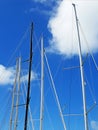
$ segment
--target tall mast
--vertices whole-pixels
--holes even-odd
[[[31,25],[31,32],[30,36],[31,34],[30,39],[30,50],[29,63],[29,69],[28,82],[27,95],[26,104],[26,108],[25,119],[24,130],[27,130],[28,114],[29,107],[30,97],[30,83],[31,75],[32,61],[32,40],[33,26],[33,22]]]
[[[86,98],[85,91],[84,78],[83,65],[82,56],[81,43],[80,37],[79,28],[78,21],[79,23],[77,15],[76,8],[75,4],[72,4],[74,8],[76,21],[77,31],[78,35],[78,39],[79,53],[80,67],[81,79],[82,89],[83,101],[84,115],[84,120],[85,130],[88,130],[88,121],[87,116],[86,103]]]
[[[18,109],[19,101],[19,97],[20,93],[19,95],[20,89],[20,78],[21,64],[21,56],[18,60],[19,67],[18,68],[18,80],[17,78],[18,82],[17,94],[16,105],[16,110],[15,121],[14,125],[15,123],[14,127],[14,130],[18,129],[17,128],[18,114]]]
[[[16,73],[15,78],[13,91],[12,96],[12,104],[11,108],[10,121],[9,130],[12,130],[12,122],[14,111],[14,104],[15,94],[17,81],[18,71],[18,59],[16,62]]]
[[[43,42],[43,36],[41,39],[41,96],[40,109],[40,130],[44,129],[43,128],[43,123],[42,125],[43,121],[43,110],[44,108],[43,107],[44,103],[43,105],[44,101],[44,55]]]

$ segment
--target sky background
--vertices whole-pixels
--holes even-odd
[[[83,112],[81,83],[80,76],[80,69],[64,70],[64,68],[72,66],[79,66],[78,49],[78,43],[74,11],[72,5],[73,1],[76,4],[79,21],[81,40],[83,59],[85,61],[84,68],[84,75],[86,86],[86,94],[87,108],[88,110],[93,105],[94,101],[98,102],[98,97],[97,93],[98,89],[97,86],[98,76],[98,72],[95,65],[91,55],[93,55],[97,66],[98,62],[98,27],[97,29],[98,21],[98,0],[73,0],[16,0],[1,0],[0,5],[0,97],[0,129],[3,130],[8,129],[8,127],[11,103],[11,94],[13,86],[15,75],[15,66],[17,57],[22,56],[22,62],[29,58],[30,26],[31,22],[35,23],[34,24],[33,43],[33,58],[32,73],[31,96],[31,101],[30,103],[31,107],[33,120],[34,119],[39,119],[40,101],[40,39],[43,34],[44,40],[44,45],[52,74],[63,113],[66,114],[82,114]],[[45,85],[45,98],[44,109],[43,130],[63,130],[63,125],[62,125],[59,113],[54,94],[49,77],[48,71],[45,62],[45,71],[44,75],[45,79],[44,83]],[[83,116],[64,117],[67,129],[68,130],[84,130]],[[98,130],[98,105],[88,114],[89,130]],[[21,91],[22,95],[20,101],[24,103],[23,95],[25,95],[22,89],[27,85],[27,81],[28,63],[22,63],[22,70],[21,77],[22,75],[21,87]],[[19,114],[22,113],[19,117],[19,122],[18,129],[23,129],[24,120],[24,116],[25,108],[19,108]],[[34,120],[34,124],[35,130],[39,129],[39,120]],[[87,53],[91,54],[86,58]]]

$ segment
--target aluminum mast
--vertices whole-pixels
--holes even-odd
[[[17,83],[17,79],[19,68],[19,63],[17,59],[16,64],[16,73],[15,78],[13,91],[12,96],[12,103],[11,110],[10,119],[10,123],[9,130],[12,130],[12,122],[14,111],[14,105],[15,95]]]
[[[16,112],[14,126],[14,130],[18,129],[17,128],[18,114],[18,107],[19,101],[19,97],[20,93],[19,95],[20,89],[20,79],[21,65],[21,56],[18,60],[19,64],[18,62],[19,66],[18,64],[19,68],[18,66],[18,78],[17,76],[18,80],[17,78],[18,82],[17,94],[16,105]]]
[[[43,128],[43,111],[44,107],[43,109],[44,101],[44,53],[43,40],[43,36],[41,39],[41,96],[40,109],[40,130],[44,129]]]
[[[77,30],[78,36],[78,40],[79,54],[80,66],[81,80],[82,88],[83,102],[84,116],[84,120],[85,130],[88,130],[88,122],[87,115],[86,104],[86,100],[85,89],[84,78],[83,65],[82,56],[81,43],[80,37],[79,28],[78,21],[79,23],[77,15],[76,8],[75,4],[72,4],[74,8],[76,21]]]

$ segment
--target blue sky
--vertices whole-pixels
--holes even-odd
[[[61,105],[64,114],[73,113],[71,114],[79,113],[79,114],[83,113],[81,86],[80,73],[79,69],[65,70],[63,68],[79,65],[78,50],[78,44],[74,14],[72,6],[72,2],[75,2],[77,6],[77,10],[82,30],[80,28],[82,45],[83,59],[86,57],[86,53],[90,50],[94,57],[97,65],[98,63],[98,43],[97,45],[98,37],[98,30],[96,27],[98,24],[97,12],[98,12],[98,1],[90,1],[64,0],[57,0],[59,1],[51,0],[50,1],[44,0],[19,0],[15,1],[11,0],[1,0],[0,5],[0,68],[0,96],[1,94],[0,103],[0,116],[0,129],[3,121],[5,124],[2,129],[8,129],[9,114],[5,113],[10,113],[10,107],[11,93],[13,85],[13,81],[15,76],[15,68],[16,58],[21,55],[23,61],[27,59],[29,55],[29,39],[30,33],[29,31],[31,22],[35,23],[34,24],[33,45],[34,56],[33,57],[32,73],[33,77],[31,95],[31,104],[32,115],[33,119],[39,119],[40,97],[40,50],[39,52],[40,44],[40,40],[42,33],[44,37],[44,45],[46,49],[48,59],[50,67],[53,77],[57,92]],[[48,70],[45,64],[45,82],[44,80],[45,88],[45,94],[43,130],[63,130],[63,125],[62,125],[53,90],[51,87],[51,82],[49,79]],[[89,55],[85,62],[84,67],[85,80],[86,84],[87,109],[89,109],[94,102],[94,97],[98,103],[98,99],[97,90],[98,92],[97,84],[98,72],[94,64],[92,57]],[[84,130],[83,123],[83,117],[64,117],[67,128],[67,130]],[[88,114],[89,126],[90,130],[98,130],[98,105]],[[25,82],[27,86],[27,73],[28,67],[27,63],[22,63],[22,72],[25,76]],[[24,111],[21,107],[18,113],[23,113],[19,118],[20,122],[18,128],[22,129],[23,125],[24,117]],[[35,130],[39,130],[39,121],[34,121]],[[24,102],[22,96],[21,102]],[[87,40],[84,39],[84,34]],[[23,82],[21,86],[24,86]],[[5,115],[7,116],[5,120]]]

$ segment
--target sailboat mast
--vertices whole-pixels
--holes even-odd
[[[26,104],[26,108],[25,119],[24,130],[27,130],[28,114],[29,107],[30,97],[30,85],[31,75],[32,61],[32,40],[33,26],[33,22],[31,25],[31,32],[30,36],[31,34],[30,39],[30,51],[29,64],[29,69],[28,82],[27,95]]]
[[[18,60],[19,64],[18,62],[19,65],[18,70],[18,80],[17,78],[18,82],[17,94],[16,105],[16,112],[14,126],[14,130],[18,129],[17,128],[18,114],[18,109],[19,101],[19,97],[20,93],[19,95],[20,89],[20,78],[21,64],[21,56]]]
[[[12,122],[14,111],[14,104],[15,94],[17,81],[18,71],[19,68],[17,67],[19,67],[18,60],[16,62],[16,73],[15,78],[13,91],[12,96],[12,104],[11,108],[10,121],[9,130],[12,130]]]
[[[88,130],[88,122],[87,115],[86,104],[86,100],[85,89],[84,78],[83,65],[82,56],[81,43],[79,30],[78,19],[77,15],[76,8],[75,4],[72,4],[74,8],[76,21],[77,30],[78,36],[78,41],[79,45],[78,43],[79,47],[79,53],[80,67],[81,79],[82,89],[83,101],[84,115],[84,120],[85,130]]]
[[[43,105],[44,99],[44,55],[43,42],[43,36],[41,39],[41,96],[40,109],[40,130],[42,130],[43,126],[43,110],[44,108],[43,107],[44,103]]]

